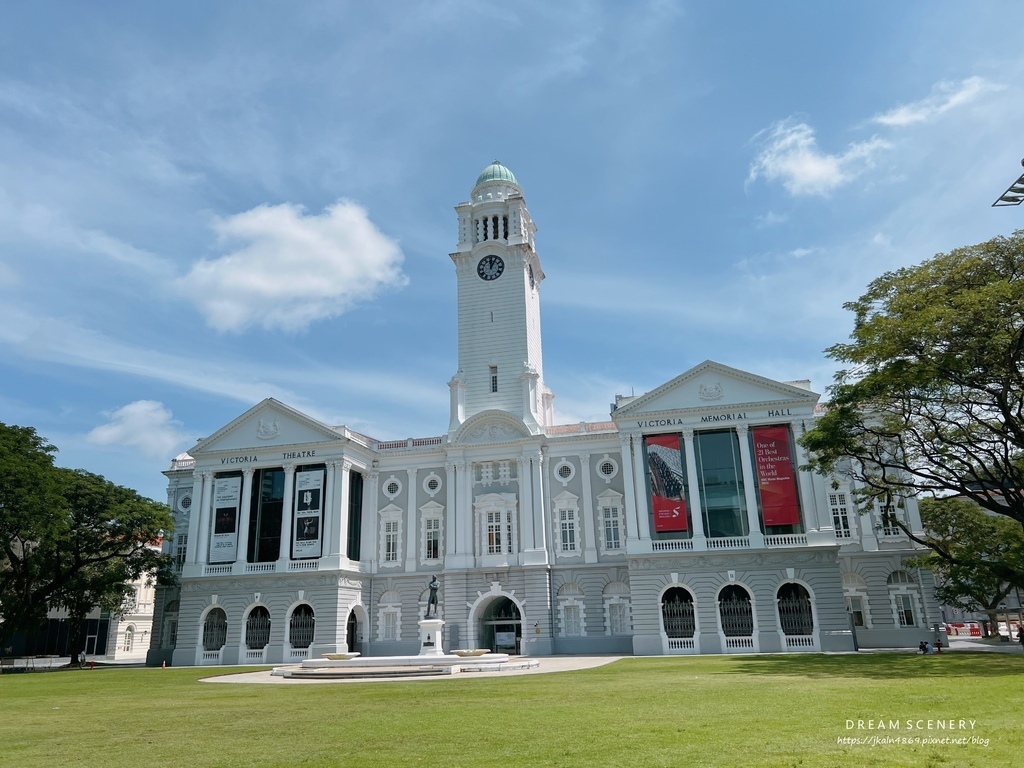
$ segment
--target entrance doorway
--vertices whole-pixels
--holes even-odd
[[[479,635],[480,647],[487,647],[494,652],[519,655],[521,647],[522,627],[522,619],[519,609],[513,601],[506,597],[498,597],[487,605],[482,614],[480,621]]]
[[[346,628],[346,643],[348,652],[356,652],[358,623],[356,615],[353,610],[348,616]]]

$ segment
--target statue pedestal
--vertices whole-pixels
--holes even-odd
[[[419,653],[420,656],[443,656],[444,652],[442,646],[442,629],[445,623],[443,620],[435,618],[419,620],[421,647]]]

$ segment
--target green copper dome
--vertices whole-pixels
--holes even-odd
[[[479,176],[476,182],[476,186],[491,181],[503,181],[518,184],[514,174],[497,160],[488,165]]]

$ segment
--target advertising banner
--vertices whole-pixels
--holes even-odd
[[[800,520],[796,471],[792,458],[789,428],[784,426],[756,427],[751,429],[763,518],[765,526],[799,525]]]
[[[221,563],[234,562],[236,558],[238,527],[238,518],[242,478],[236,477],[216,478],[214,482],[213,499],[213,529],[210,546],[209,563]]]
[[[297,472],[295,476],[295,488],[292,545],[291,557],[295,559],[320,557],[322,553],[322,538],[324,470],[320,469],[311,471]]]
[[[655,532],[675,532],[688,530],[688,518],[685,497],[685,478],[682,462],[682,453],[678,434],[645,436],[651,493],[651,507],[654,519]]]

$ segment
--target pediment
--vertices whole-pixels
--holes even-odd
[[[193,456],[230,451],[256,451],[277,446],[286,446],[337,441],[345,439],[336,430],[272,398],[268,398],[203,440],[188,452]]]
[[[522,420],[511,414],[501,411],[494,410],[478,413],[469,419],[458,428],[451,443],[458,444],[484,444],[508,442],[532,437],[531,433]]]
[[[613,411],[612,418],[617,421],[649,414],[672,412],[766,408],[797,408],[812,411],[819,398],[818,394],[796,386],[772,380],[710,361],[705,361],[672,380]]]

